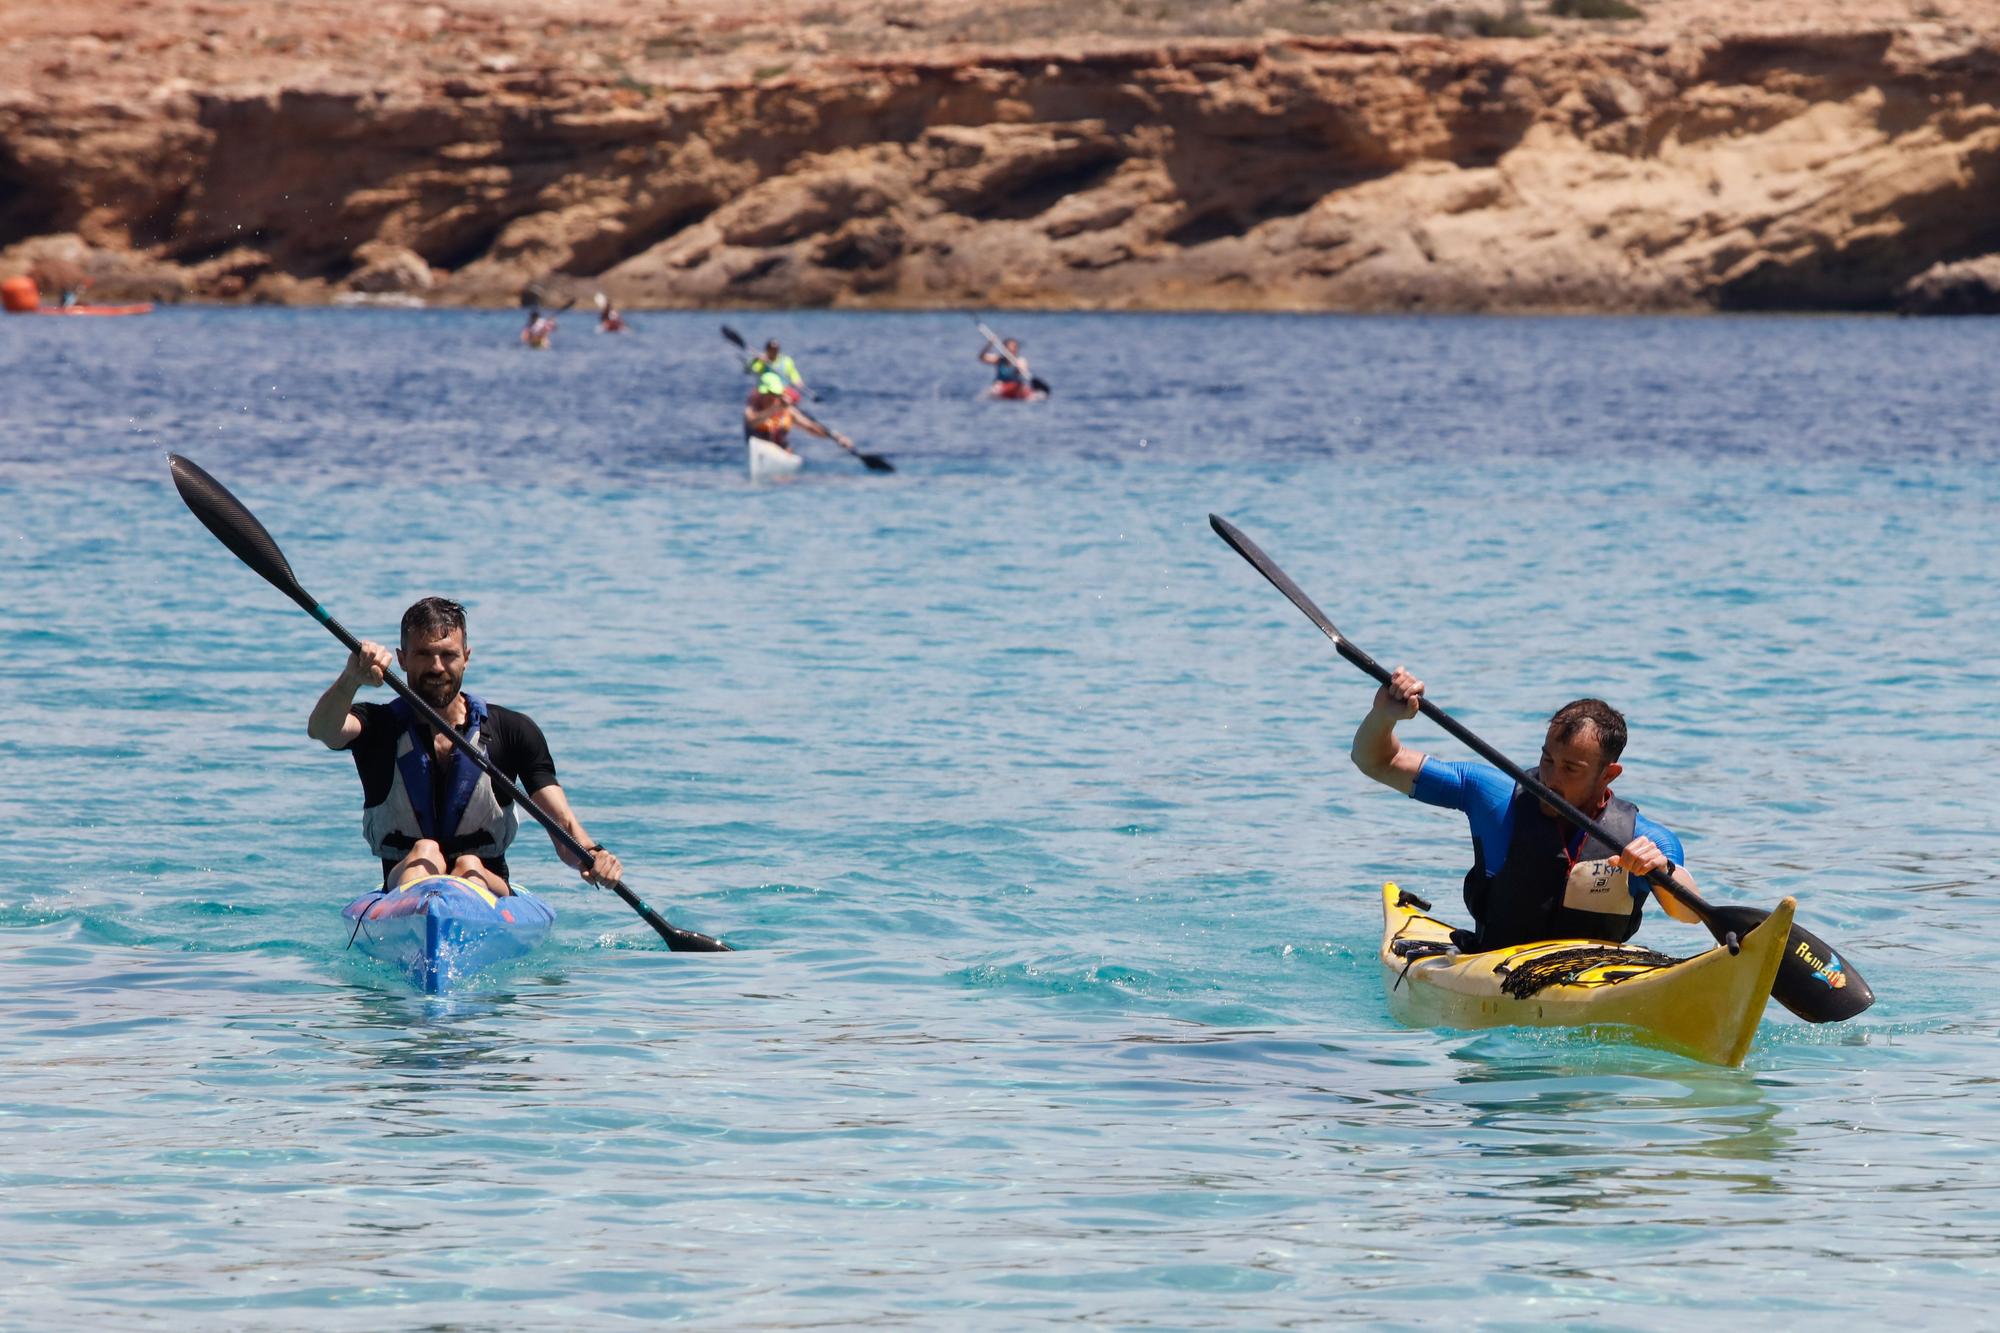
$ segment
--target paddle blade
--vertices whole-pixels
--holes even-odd
[[[1212,530],[1284,595],[1334,642],[1343,655],[1355,660],[1343,638],[1330,619],[1261,548],[1227,520],[1211,512],[1209,518]],[[1386,684],[1389,675],[1371,662],[1362,666]]]
[[[747,344],[740,334],[730,326],[724,324],[721,328],[721,333],[724,338],[740,350],[747,350]]]
[[[280,548],[264,527],[230,491],[198,465],[177,454],[169,454],[170,469],[176,489],[187,506],[211,533],[255,572],[307,610],[319,615],[318,605],[299,584]]]
[[[1772,988],[1772,996],[1798,1017],[1812,1023],[1838,1022],[1854,1017],[1873,1005],[1875,998],[1870,986],[1841,954],[1810,931],[1794,924]],[[1723,928],[1735,931],[1740,940],[1770,914],[1748,906],[1717,906],[1710,911]]]
[[[868,470],[883,473],[893,473],[895,469],[891,462],[883,455],[863,452],[857,452],[857,456]]]
[[[667,925],[664,939],[672,952],[730,952],[734,950],[732,946],[716,938],[683,928]],[[648,924],[654,924],[657,932],[664,921],[656,917]]]
[[[1048,396],[1052,394],[1052,389],[1048,382],[1040,377],[1031,377],[1031,389],[1044,395]]]

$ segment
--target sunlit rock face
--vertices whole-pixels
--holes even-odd
[[[87,1],[12,39],[0,59],[0,270],[61,263],[89,273],[94,296],[316,301],[352,295],[473,304],[607,292],[627,305],[1027,305],[1152,308],[1519,310],[1992,308],[1988,270],[1951,268],[2000,250],[2000,25],[1956,18],[1892,21],[1861,6],[1792,4],[1780,32],[1672,22],[1667,2],[1628,24],[1523,19],[1541,35],[1487,38],[1387,29],[1435,27],[1421,6],[1359,8],[1383,31],[1202,37],[1014,33],[1006,46],[969,45],[947,5],[829,7],[782,31],[698,10],[661,30],[658,7],[584,20],[543,0],[496,0],[479,14],[397,2],[375,8]]]

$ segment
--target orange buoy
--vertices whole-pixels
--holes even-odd
[[[0,282],[0,303],[8,313],[34,313],[40,308],[40,297],[37,285],[32,277],[25,275],[17,275]]]

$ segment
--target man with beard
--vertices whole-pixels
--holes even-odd
[[[364,791],[363,834],[382,860],[385,887],[444,873],[472,880],[497,896],[511,894],[506,854],[520,824],[511,794],[496,788],[490,776],[400,698],[386,705],[352,702],[359,688],[381,684],[392,659],[387,649],[365,640],[312,710],[307,733],[333,750],[351,750]],[[449,599],[428,596],[405,611],[396,658],[415,693],[434,708],[593,855],[590,864],[579,866],[559,841],[556,854],[592,882],[621,878],[620,860],[592,841],[568,805],[542,732],[527,715],[486,702],[460,688],[469,659],[464,609]]]

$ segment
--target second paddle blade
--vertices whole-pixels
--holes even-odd
[[[1772,996],[1798,1017],[1813,1023],[1844,1021],[1863,1012],[1875,1002],[1871,987],[1842,955],[1811,932],[1794,924],[1787,948],[1772,987]],[[1712,909],[1719,922],[1742,938],[1769,914],[1748,906],[1722,906]]]

